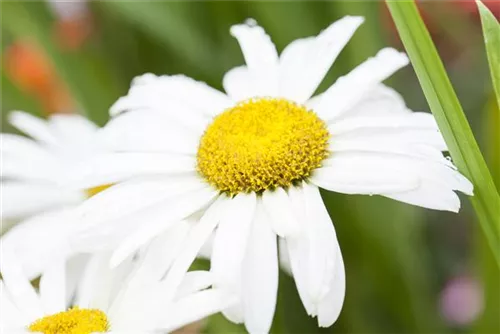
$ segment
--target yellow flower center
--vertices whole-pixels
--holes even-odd
[[[330,136],[325,123],[313,112],[305,107],[284,99],[266,98],[257,98],[242,102],[218,115],[207,128],[200,141],[197,156],[197,170],[207,181],[221,191],[232,195],[242,192],[257,192],[278,187],[290,187],[294,182],[307,178],[312,170],[320,166],[323,159],[327,157],[327,144]]]
[[[109,326],[106,314],[100,310],[94,309],[88,309],[72,308],[67,311],[44,317],[32,323],[28,328],[29,331],[34,332],[40,332],[46,334],[80,334],[103,333],[108,331]]]
[[[102,185],[91,188],[85,190],[87,197],[88,198],[92,197],[101,192],[107,189],[113,185],[114,184],[104,184],[106,185]]]

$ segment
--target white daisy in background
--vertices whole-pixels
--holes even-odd
[[[2,133],[0,138],[1,142],[1,177],[0,184],[2,196],[0,210],[3,233],[12,223],[19,223],[3,236],[0,242],[2,249],[6,248],[17,253],[18,258],[26,265],[24,269],[27,275],[32,278],[42,271],[46,263],[52,259],[49,255],[53,251],[59,254],[70,250],[65,235],[71,232],[71,220],[68,215],[74,207],[103,188],[86,189],[69,186],[66,180],[69,174],[79,167],[85,159],[101,150],[97,140],[97,126],[82,116],[65,114],[51,116],[48,120],[43,120],[23,112],[14,112],[9,115],[10,124],[34,139],[30,139],[21,135]]]
[[[458,211],[461,204],[454,190],[472,195],[472,186],[441,153],[446,147],[432,114],[409,111],[400,95],[380,82],[408,64],[406,55],[390,48],[384,49],[338,80],[322,94],[311,97],[336,58],[363,20],[359,17],[345,17],[331,25],[317,36],[296,40],[286,47],[280,56],[268,35],[252,21],[230,28],[242,48],[246,65],[228,71],[223,81],[226,94],[184,76],[156,76],[149,74],[136,78],[127,96],[120,98],[111,109],[112,119],[102,132],[103,139],[116,153],[102,155],[90,163],[79,182],[88,187],[131,179],[114,186],[89,199],[78,209],[82,229],[73,241],[81,247],[91,249],[112,243],[117,246],[111,261],[115,265],[158,233],[179,233],[180,251],[166,279],[173,294],[203,243],[215,231],[211,268],[215,280],[214,285],[238,294],[242,300],[239,305],[225,310],[225,315],[234,322],[243,322],[251,333],[268,333],[274,315],[278,285],[278,236],[284,244],[299,294],[307,313],[318,318],[319,327],[330,326],[337,320],[343,303],[345,291],[344,265],[333,225],[321,198],[319,188],[347,194],[380,195],[431,209]]]
[[[82,273],[73,271],[62,262],[56,262],[42,274],[38,291],[35,290],[20,268],[16,266],[16,259],[7,255],[9,263],[1,268],[3,280],[0,280],[0,300],[1,304],[0,323],[0,332],[12,334],[18,333],[69,334],[113,333],[153,334],[167,333],[217,312],[235,303],[235,296],[231,296],[217,289],[208,288],[212,285],[212,273],[205,271],[194,271],[187,273],[173,298],[164,298],[164,292],[166,288],[162,263],[158,263],[158,253],[147,251],[139,260],[128,259],[112,271],[109,266],[109,255],[105,253],[92,256]]]

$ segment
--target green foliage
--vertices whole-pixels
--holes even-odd
[[[477,3],[479,10],[483,31],[490,71],[498,105],[500,107],[500,24],[486,6],[482,2],[478,0]]]

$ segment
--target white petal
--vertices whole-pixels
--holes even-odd
[[[251,225],[254,218],[254,214],[256,205],[256,197],[255,193],[244,194],[240,193],[227,203],[225,212],[222,214],[220,223],[216,231],[215,236],[212,254],[211,271],[215,277],[215,286],[231,286],[238,282],[233,279],[241,276],[241,267],[245,252]]]
[[[211,259],[211,271],[214,275],[214,286],[225,288],[239,296],[241,293],[242,271],[242,266],[252,222],[254,218],[256,203],[256,195],[252,193],[247,194],[241,193],[234,198],[230,200],[227,206],[226,211],[222,214],[220,223],[215,234]],[[230,310],[224,310],[224,313],[227,318],[236,323],[241,323],[243,319],[241,304]]]
[[[291,273],[294,279],[297,290],[302,303],[306,311],[309,316],[317,316],[317,305],[312,301],[309,290],[308,281],[308,268],[307,264],[308,260],[308,235],[303,235],[291,238],[282,241],[287,248],[288,257],[290,262],[290,267]]]
[[[271,228],[262,203],[258,201],[257,206],[256,213],[246,251],[246,255],[244,260],[243,277],[243,306],[245,326],[249,333],[268,333],[270,329],[274,315],[276,305],[278,284],[278,266],[277,239],[276,235]]]
[[[2,194],[1,210],[2,218],[6,219],[18,217],[25,217],[29,215],[48,210],[57,208],[61,208],[69,205],[81,203],[85,198],[82,192],[69,189],[60,188],[50,184],[36,183],[32,182],[28,183],[14,182],[0,182]]]
[[[385,48],[378,52],[376,56],[369,59],[357,67],[348,74],[338,79],[326,92],[321,95],[319,102],[314,110],[321,118],[328,122],[339,116],[354,106],[363,96],[368,91],[374,88],[381,82],[390,76],[396,71],[408,64],[408,59],[405,54],[399,52],[391,48]]]
[[[337,241],[335,231],[331,220],[322,200],[319,190],[316,186],[303,183],[304,192],[305,206],[306,224],[308,225],[307,232],[309,236],[308,241],[308,271],[307,269],[309,295],[313,303],[317,303],[324,298],[329,290],[329,283],[334,275],[334,269],[337,253],[336,245]]]
[[[86,161],[81,168],[76,168],[72,173],[71,179],[67,181],[75,187],[84,188],[90,188],[102,185],[118,183],[135,177],[151,175],[168,175],[193,174],[196,170],[196,157],[161,153],[108,153],[94,156],[93,158]]]
[[[29,161],[35,161],[41,164],[46,164],[50,166],[54,165],[54,158],[44,146],[37,142],[28,138],[18,135],[4,133],[0,133],[0,141],[2,158],[11,157],[29,159]]]
[[[429,182],[424,182],[416,189],[405,192],[391,193],[383,193],[382,195],[386,197],[410,204],[426,208],[438,210],[442,210],[454,212],[458,212],[460,208],[460,200],[456,193],[449,188],[441,185]]]
[[[22,268],[18,265],[18,261],[15,255],[6,251],[2,251],[2,260],[0,263],[0,270],[5,286],[8,291],[12,301],[29,322],[44,316],[43,308],[40,299],[29,280],[23,272]]]
[[[195,271],[190,271],[186,273],[184,279],[179,287],[177,292],[176,299],[180,299],[198,291],[206,289],[212,285],[214,278],[212,273],[208,271],[200,270]]]
[[[134,270],[130,275],[130,269],[122,271],[128,275],[122,275],[122,278],[116,277],[113,279],[112,284],[121,283],[117,295],[113,298],[112,303],[107,309],[107,313],[110,325],[114,330],[120,330],[134,332],[145,330],[157,331],[159,314],[165,312],[166,308],[170,302],[161,299],[161,287],[158,280],[143,272],[144,267],[140,264],[137,266],[131,266]]]
[[[215,231],[208,240],[204,243],[197,256],[197,258],[202,259],[210,260],[212,252],[214,239],[215,235]]]
[[[148,248],[143,257],[143,261],[141,265],[141,270],[149,275],[154,279],[159,280],[163,277],[168,270],[183,246],[190,229],[192,222],[188,221],[182,221],[178,223],[166,232],[152,240]]]
[[[312,301],[310,297],[308,285],[309,273],[308,273],[309,240],[309,236],[312,235],[308,232],[310,227],[306,215],[305,198],[303,186],[297,186],[289,188],[289,194],[297,221],[302,225],[302,229],[307,232],[283,240],[283,242],[287,247],[291,270],[295,281],[300,298],[306,310],[308,315],[313,316],[317,315],[316,305]]]
[[[295,235],[299,232],[299,225],[293,213],[292,204],[287,193],[283,188],[279,187],[271,191],[264,191],[262,195],[262,201],[265,209],[270,219],[274,232],[281,237],[285,237]]]
[[[15,127],[26,134],[39,141],[43,143],[48,144],[56,145],[58,141],[56,137],[50,128],[48,123],[44,120],[31,115],[25,112],[19,111],[15,111],[10,113],[9,118],[9,122]]]
[[[312,37],[295,40],[286,47],[282,53],[280,59],[280,94],[284,97],[295,101],[299,103],[304,103],[307,99],[311,97],[341,51],[364,20],[362,17],[357,17],[347,16],[330,25],[316,37]]]
[[[410,147],[401,142],[383,143],[375,141],[357,140],[348,139],[346,140],[342,138],[336,140],[329,145],[329,151],[333,154],[337,154],[341,152],[359,152],[389,154],[399,155],[437,162],[441,162],[452,165],[443,158],[442,152],[434,148],[422,145],[418,146]],[[329,160],[327,159],[324,163],[325,167],[329,165]]]
[[[75,305],[82,308],[93,308],[108,309],[109,300],[112,281],[112,272],[109,266],[109,253],[105,252],[101,252],[92,256],[88,262],[80,279],[76,295]]]
[[[362,152],[383,152],[404,155],[426,159],[451,165],[448,161],[444,160],[440,151],[447,149],[443,138],[432,115],[427,113],[413,112],[409,112],[401,115],[374,117],[357,117],[338,121],[329,126],[329,130],[332,135],[328,150],[334,154],[341,152],[355,151]]]
[[[106,221],[111,221],[125,218],[141,210],[166,201],[182,194],[205,187],[197,178],[181,178],[151,177],[127,181],[111,187],[95,195],[83,203],[75,212],[76,218],[83,220],[83,224],[82,228],[87,227],[92,228],[93,225],[103,228]]]
[[[387,157],[381,154],[374,154],[350,152],[338,152],[324,162],[325,166],[317,169],[312,173],[311,181],[318,186],[332,191],[350,194],[378,194],[384,192],[400,192],[418,188],[419,183],[418,175],[413,168],[405,169],[409,163],[403,164],[406,161],[404,157],[394,156]]]
[[[398,130],[422,129],[433,130],[439,133],[439,129],[433,115],[429,113],[417,112],[413,112],[400,115],[395,115],[381,116],[377,115],[351,118],[335,122],[328,127],[329,132],[335,137],[339,135],[365,129],[379,130],[381,132],[393,129]]]
[[[258,96],[266,96],[266,86],[259,86],[258,78],[254,78],[252,73],[249,71],[247,66],[239,66],[230,70],[224,75],[223,82],[223,86],[228,95],[236,102],[252,98]]]
[[[74,222],[71,217],[73,206],[68,208],[51,211],[33,217],[16,225],[0,238],[0,248],[1,252],[10,252],[15,254],[18,266],[22,267],[23,272],[29,279],[33,279],[40,275],[44,270],[60,260],[72,255],[74,251],[68,241],[73,232]]]
[[[324,162],[325,166],[314,171],[311,181],[323,188],[334,191],[353,194],[378,194],[412,204],[435,209],[457,211],[459,207],[458,198],[453,193],[453,189],[472,195],[473,186],[467,179],[458,172],[453,164],[442,156],[440,152],[421,150],[417,153],[407,154],[390,149],[385,152],[372,150],[338,152]]]
[[[74,114],[56,114],[58,115],[53,115],[49,118],[48,122],[55,136],[57,136],[59,142],[64,145],[81,146],[85,147],[89,145],[89,141],[93,138],[98,129],[96,125],[86,118],[80,115]]]
[[[66,305],[70,305],[74,300],[75,295],[77,287],[81,282],[82,275],[91,256],[88,254],[77,254],[69,258],[66,263]]]
[[[361,117],[374,117],[401,116],[411,112],[411,110],[407,108],[403,97],[393,89],[381,83],[380,83],[362,95],[359,101],[355,104],[346,112],[331,120],[331,124],[340,120]],[[321,95],[317,98],[313,98],[309,103],[315,103],[319,102]]]
[[[266,33],[263,28],[257,25],[256,22],[250,19],[246,24],[233,25],[230,30],[231,35],[237,39],[240,45],[246,63],[250,71],[258,70],[274,66],[278,60],[278,56],[276,48],[271,39]]]
[[[109,150],[123,152],[163,152],[188,154],[195,155],[199,138],[187,127],[172,121],[165,112],[154,110],[133,110],[119,115],[111,119],[99,133],[100,139],[105,147]]]
[[[328,293],[318,306],[318,323],[319,327],[330,327],[337,319],[340,314],[344,300],[346,287],[345,276],[345,269],[340,247],[336,244],[337,252],[335,267],[335,273],[333,278],[331,281],[330,289]]]
[[[357,117],[339,121],[334,123],[328,127],[329,131],[332,136],[331,142],[334,147],[338,141],[353,141],[369,143],[383,147],[396,145],[402,147],[413,150],[416,146],[430,146],[442,151],[447,150],[446,144],[438,128],[434,118],[431,114],[418,112],[412,112],[397,116],[365,117]],[[332,151],[336,148],[331,147]]]
[[[188,324],[195,322],[215,313],[219,312],[224,309],[228,308],[235,304],[237,300],[235,296],[229,295],[225,291],[216,289],[210,289],[208,290],[199,292],[186,297],[175,303],[171,310],[172,313],[167,314],[162,318],[167,319],[162,327],[166,331],[170,332],[180,328]]]
[[[162,294],[162,298],[167,301],[171,300],[175,297],[175,292],[181,283],[184,276],[188,270],[202,246],[210,236],[213,231],[217,226],[220,220],[222,207],[226,204],[227,200],[224,196],[220,196],[215,202],[210,205],[200,220],[191,229],[185,243],[183,248],[170,269],[165,279],[162,284],[163,288]]]
[[[142,228],[137,224],[139,220],[144,228],[158,229],[159,234],[162,230],[162,226],[181,220],[205,207],[218,194],[212,189],[203,185],[190,190],[188,183],[180,183],[168,182],[159,185],[144,183],[125,183],[115,186],[122,188],[111,194],[105,191],[93,197],[81,206],[79,213],[79,230],[73,237],[73,246],[84,251],[92,251],[96,249],[111,248],[121,241],[127,240],[127,248],[145,241],[143,237],[154,237],[148,233],[138,237],[140,242],[134,241],[134,234]],[[84,205],[101,194],[104,194],[99,200],[88,206]],[[108,200],[115,203],[106,207]],[[94,206],[99,209],[93,211],[89,209]],[[163,187],[165,192],[157,193]],[[139,190],[138,194],[133,190]],[[111,191],[113,187],[106,191]]]
[[[210,118],[229,107],[232,103],[227,96],[203,83],[182,75],[168,76],[155,76],[150,73],[134,79],[133,83],[127,96],[121,98],[111,107],[110,112],[112,117],[126,110],[155,110],[163,112],[174,120],[187,127],[203,131],[205,125],[212,119]]]
[[[40,281],[40,296],[44,311],[47,314],[53,314],[65,311],[66,309],[66,299],[65,260],[54,263],[43,272]]]
[[[288,275],[292,277],[293,277],[289,253],[287,248],[286,241],[284,238],[279,238],[278,241],[279,258],[280,268]]]
[[[231,27],[230,32],[239,42],[249,73],[248,78],[252,80],[258,87],[262,87],[262,92],[265,92],[265,96],[276,96],[278,93],[278,56],[276,48],[271,40],[262,27],[258,26],[253,20],[248,20],[245,24],[235,25]]]
[[[61,166],[60,161],[53,159],[53,161],[43,160],[30,160],[30,156],[19,156],[11,154],[3,154],[0,173],[0,177],[4,179],[32,182],[51,183],[56,183],[61,174]],[[32,168],[35,164],[38,168]]]
[[[1,309],[0,320],[0,333],[4,333],[6,328],[22,328],[29,320],[24,319],[23,315],[20,311],[16,306],[9,295],[8,291],[4,284],[2,279],[0,279],[0,305]]]
[[[144,222],[135,232],[128,235],[124,239],[115,249],[111,258],[110,265],[114,268],[148,242],[155,237],[164,233],[168,233],[168,230],[174,227],[177,223],[176,219],[168,218],[173,213],[170,207],[166,206],[165,210],[160,210],[151,214],[146,214],[143,216]],[[151,210],[152,213],[155,210]]]

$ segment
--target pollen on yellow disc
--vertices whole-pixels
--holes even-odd
[[[67,311],[47,316],[33,322],[27,329],[32,332],[37,332],[45,334],[80,334],[103,333],[108,331],[109,327],[107,316],[104,312],[96,309],[88,309],[72,308]]]
[[[218,115],[207,128],[200,141],[197,156],[197,170],[207,181],[219,190],[233,195],[242,192],[257,192],[278,187],[288,187],[297,181],[307,178],[314,169],[320,167],[321,163],[328,155],[327,147],[330,136],[325,123],[313,112],[303,106],[284,99],[266,98],[258,98],[242,102]]]
[[[87,197],[89,198],[107,189],[113,185],[114,184],[104,184],[106,185],[102,185],[87,189],[86,192]]]

